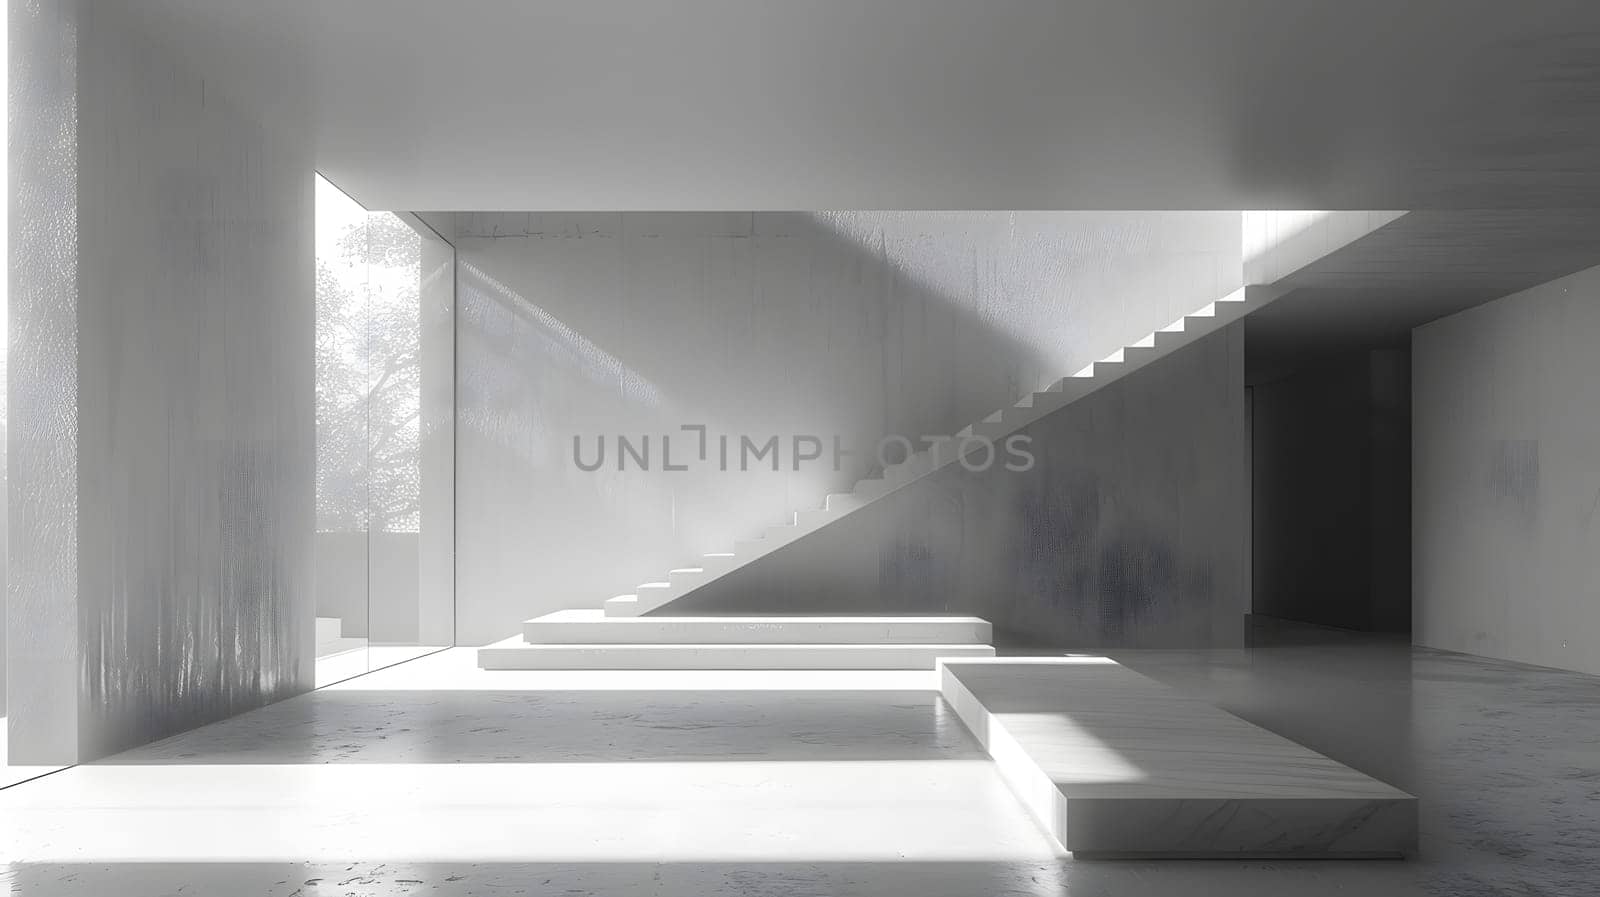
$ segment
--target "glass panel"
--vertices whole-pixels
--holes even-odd
[[[448,646],[454,642],[454,248],[409,215],[367,211],[319,176],[317,185],[318,595],[318,686]]]
[[[425,295],[430,330],[448,323],[448,305],[439,307],[453,292],[453,253],[436,237],[393,213],[371,213],[366,224],[368,263],[368,406],[367,410],[369,489],[369,664],[373,668],[399,662],[450,644],[450,584],[440,576],[443,553],[453,557],[453,546],[434,538],[433,528],[442,525],[453,484],[453,470],[431,463],[424,478],[424,431],[429,435],[431,462],[453,403],[437,404],[441,392],[428,389],[429,407],[424,410],[424,385],[449,384],[451,361],[437,354],[445,347],[432,337],[424,344]],[[429,511],[427,532],[424,527],[425,494]]]
[[[367,211],[320,176],[316,177],[316,421],[317,439],[315,567],[316,583],[316,683],[318,687],[367,671],[369,568],[368,394],[371,384],[368,287]]]
[[[421,378],[420,497],[418,642],[424,646],[449,646],[455,643],[455,343],[456,258],[453,246],[424,228],[421,250],[420,319]]]

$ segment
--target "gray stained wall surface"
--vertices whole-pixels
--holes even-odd
[[[1600,268],[1591,268],[1416,328],[1413,339],[1413,424],[1414,640],[1426,646],[1600,675],[1600,605],[1596,563],[1600,542],[1600,418],[1595,412],[1600,360],[1592,345],[1600,327]]]
[[[849,487],[872,467],[876,444],[887,435],[948,434],[1232,291],[1241,284],[1239,213],[1076,213],[764,212],[760,213],[477,213],[456,215],[460,270],[458,453],[459,641],[475,645],[506,637],[525,619],[564,608],[594,607],[710,552],[724,551]],[[741,438],[783,443],[778,470],[761,461],[719,469],[717,440],[724,435],[738,456]],[[618,470],[617,437],[649,441],[650,468]],[[795,466],[790,439],[802,433],[822,440],[824,457]],[[602,438],[609,452],[600,470],[580,470],[573,456],[575,438],[591,463]],[[707,455],[681,425],[709,427]],[[671,459],[688,470],[666,470],[662,437],[670,437]],[[849,455],[832,464],[834,438]]]
[[[997,465],[978,473],[953,464],[668,605],[661,614],[784,614],[971,613],[992,621],[1001,647],[1069,649],[1176,646],[1223,646],[1241,643],[1247,600],[1249,558],[1241,327],[1236,324],[1121,379],[1025,428],[1037,463],[1024,473]]]

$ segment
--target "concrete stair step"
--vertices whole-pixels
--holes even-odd
[[[999,773],[1045,830],[1078,859],[1278,859],[1404,857],[1415,853],[1417,842],[1416,798],[1211,705],[1203,698],[1181,693],[1101,656],[952,659],[941,663],[941,693],[946,705],[994,759]],[[1172,824],[1177,807],[1185,822]]]
[[[711,573],[703,566],[696,567],[676,568],[669,572],[669,581],[675,594],[681,594],[708,581],[717,574]]]
[[[315,624],[315,640],[317,644],[332,642],[342,638],[342,619],[330,617],[317,617]]]
[[[826,524],[842,515],[843,511],[822,508],[797,511],[794,515],[794,525],[807,532]]]
[[[665,670],[772,669],[805,670],[933,670],[940,658],[977,658],[994,656],[994,649],[989,645],[867,644],[528,644],[519,636],[478,649],[479,667],[488,670],[583,670],[656,669]]]
[[[603,605],[603,614],[607,616],[636,616],[645,612],[639,609],[637,594],[623,594],[607,599]]]
[[[856,509],[867,503],[866,499],[853,493],[832,493],[825,498],[824,506],[828,511],[843,514]]]
[[[607,616],[599,609],[562,610],[524,622],[523,639],[531,644],[790,644],[890,644],[989,644],[992,635],[990,623],[975,617],[743,617]]]

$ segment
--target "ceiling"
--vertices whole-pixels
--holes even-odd
[[[369,208],[446,210],[601,209],[1041,208],[1122,209],[1600,207],[1600,4],[1591,0],[658,0],[287,0],[146,0],[153,22],[240,90],[307,101],[319,169]]]
[[[1600,264],[1600,211],[1554,210],[1414,211],[1293,273],[1276,284],[1289,292],[1245,319],[1246,379],[1252,385],[1267,382],[1343,353],[1387,346],[1408,346],[1412,327]]]

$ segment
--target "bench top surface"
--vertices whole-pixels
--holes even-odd
[[[1067,797],[1146,799],[1211,798],[1406,800],[1410,795],[1198,699],[1190,697],[1105,658],[1063,657],[945,661],[943,674],[966,690]]]

